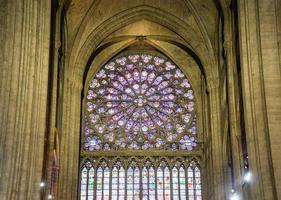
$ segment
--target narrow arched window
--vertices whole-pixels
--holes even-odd
[[[95,174],[95,170],[93,166],[90,161],[86,161],[83,165],[82,167],[81,174],[80,189],[80,199],[83,200],[90,200],[94,199],[94,186]]]
[[[197,160],[193,159],[190,152],[194,151],[193,155],[197,155],[198,143],[196,117],[196,104],[193,89],[186,74],[168,58],[161,54],[155,52],[155,54],[147,53],[135,53],[117,56],[109,61],[99,69],[95,75],[86,86],[84,104],[83,130],[81,142],[81,157],[92,165],[90,169],[86,163],[81,163],[80,184],[80,199],[87,200],[91,199],[100,200],[112,199],[121,200],[125,199],[129,200],[144,199],[153,200],[180,199],[197,200],[202,199],[200,167]]]

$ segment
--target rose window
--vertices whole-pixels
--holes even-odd
[[[107,63],[99,70],[91,81],[86,96],[86,106],[84,143],[84,148],[91,151],[104,150],[131,149],[151,149],[149,148],[180,150],[192,150],[197,146],[196,131],[196,123],[194,93],[189,81],[183,72],[173,63],[163,56],[156,56],[144,54],[134,54],[116,58]]]

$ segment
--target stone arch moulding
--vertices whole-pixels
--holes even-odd
[[[199,81],[194,78],[190,76],[194,76],[199,79],[199,73],[205,80],[205,74],[200,65],[196,60],[193,55],[190,55],[189,50],[187,53],[186,49],[182,49],[182,47],[177,45],[177,43],[172,43],[168,40],[161,38],[161,40],[157,40],[156,38],[151,39],[148,36],[143,43],[145,43],[164,55],[166,56],[181,68],[189,78],[193,86],[197,82]],[[131,46],[138,42],[138,38],[133,36],[129,39],[125,40],[117,41],[113,43],[104,45],[101,50],[98,50],[98,53],[94,55],[90,61],[88,66],[86,66],[85,71],[83,75],[83,86],[88,85],[91,77],[96,73],[100,66],[104,65],[105,63],[113,57],[119,54],[127,48]],[[167,49],[169,46],[174,48],[175,50],[179,51],[180,55],[182,55],[189,58],[190,62],[192,59],[192,66],[185,66],[189,68],[188,69],[183,66],[181,66],[179,56],[177,59],[177,55],[170,50],[172,49]],[[197,77],[194,73],[198,73]],[[201,89],[198,86],[197,90]]]
[[[165,27],[178,34],[181,39],[187,44],[185,45],[191,47],[192,51],[199,57],[205,70],[206,74],[206,78],[208,83],[208,87],[212,87],[217,84],[215,83],[218,72],[213,69],[217,69],[213,67],[216,66],[216,59],[212,53],[212,47],[205,43],[204,38],[201,33],[196,33],[193,28],[181,20],[174,16],[170,14],[159,9],[154,8],[149,6],[139,6],[134,8],[124,11],[112,17],[104,22],[94,30],[92,32],[87,39],[79,49],[78,45],[79,41],[78,40],[74,42],[74,46],[71,52],[69,59],[70,59],[69,63],[70,73],[72,76],[79,75],[77,78],[80,83],[81,81],[83,72],[90,56],[99,45],[102,41],[115,31],[125,26],[141,19],[146,19],[159,24]],[[165,18],[161,18],[161,16],[165,16]]]
[[[117,54],[112,55],[111,58],[110,55],[107,57],[103,58],[105,60],[112,60],[111,59],[113,57],[117,56],[116,55]],[[175,161],[179,158],[181,157],[175,156],[175,158],[173,158],[173,161]],[[190,160],[192,160],[197,156],[192,156]],[[172,165],[171,167],[170,165],[170,171],[171,169]],[[118,53],[120,52],[117,52],[118,56],[119,54]],[[96,66],[97,69],[99,66]],[[108,59],[109,56],[110,58],[110,59]],[[169,162],[168,160],[167,165]],[[101,61],[102,63],[104,62],[102,61]],[[166,158],[164,157],[163,157],[164,159]],[[94,162],[96,163],[95,160]],[[108,53],[110,54],[110,52]]]
[[[195,95],[197,104],[197,127],[198,137],[200,141],[204,141],[203,134],[203,129],[207,129],[203,127],[204,115],[203,117],[204,110],[202,102],[204,97],[204,89],[203,85],[205,85],[204,79],[202,73],[199,68],[193,57],[186,52],[175,45],[165,42],[159,43],[157,44],[152,42],[147,39],[147,43],[153,47],[157,53],[157,51],[167,57],[177,65],[185,74],[188,78],[194,90]],[[117,56],[127,48],[132,45],[137,41],[135,38],[134,40],[120,41],[119,43],[115,43],[110,46],[108,46],[104,49],[98,54],[96,56],[84,76],[85,76],[83,84],[83,97],[87,96],[87,90],[89,85],[92,78],[100,68],[102,66],[112,58]],[[164,47],[165,43],[170,44],[170,48]],[[177,52],[178,55],[173,54],[173,50]],[[83,117],[84,115],[84,110],[82,109]],[[83,120],[82,122],[82,128],[83,126]],[[173,49],[171,49],[172,45]],[[81,104],[84,105],[84,103]]]
[[[106,21],[91,33],[83,44],[81,48],[73,48],[70,55],[67,68],[65,69],[67,73],[65,78],[78,85],[82,86],[85,69],[91,55],[110,34],[119,29],[129,24],[142,19],[146,19],[157,23],[173,31],[178,33],[179,37],[183,39],[183,45],[190,48],[199,58],[206,73],[206,78],[210,92],[210,102],[214,102],[210,106],[213,113],[213,118],[210,123],[212,127],[210,131],[215,134],[218,132],[220,126],[219,121],[219,116],[218,112],[219,104],[217,93],[217,84],[215,83],[217,75],[216,68],[216,60],[209,49],[213,48],[204,43],[204,39],[190,27],[179,19],[163,11],[147,6],[140,6],[120,13]],[[77,149],[77,145],[76,142],[80,140],[76,135],[73,139],[68,135],[74,135],[80,132],[81,102],[81,97],[82,87],[71,87],[68,81],[65,81],[64,87],[67,88],[69,94],[73,94],[71,98],[67,98],[63,105],[66,107],[71,107],[71,109],[68,113],[66,108],[63,112],[63,117],[69,122],[74,122],[73,126],[65,125],[62,132],[67,133],[64,143],[69,140],[75,145],[75,149]],[[67,184],[61,183],[60,187],[62,188],[61,197],[66,197],[62,199],[71,199],[75,195],[76,191],[73,191],[77,184],[77,179],[72,170],[75,170],[77,166],[72,166],[73,169],[69,169],[66,165],[65,168],[69,170],[62,174],[60,180],[67,179],[73,186],[72,188],[68,188]],[[73,151],[67,154],[65,160],[71,160],[70,158],[77,155],[76,150]],[[214,140],[220,140],[216,136]],[[79,44],[78,39],[75,43]],[[219,154],[219,151],[213,154]],[[165,18],[161,18],[164,14]]]

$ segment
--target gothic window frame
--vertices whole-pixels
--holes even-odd
[[[157,169],[159,158],[161,161],[160,155],[166,155],[165,159],[169,160],[169,156],[175,159],[174,153],[177,152],[177,159],[181,159],[185,158],[186,161],[182,162],[182,166],[184,166],[186,188],[185,193],[187,199],[189,190],[187,187],[188,183],[187,170],[186,166],[190,166],[190,163],[195,163],[199,170],[201,170],[199,163],[200,160],[201,150],[198,143],[198,138],[197,133],[195,138],[197,145],[195,148],[189,149],[180,149],[179,146],[175,149],[170,148],[166,149],[155,148],[141,149],[125,149],[123,148],[111,150],[101,149],[97,149],[93,151],[90,151],[84,148],[85,143],[82,142],[87,140],[84,133],[86,125],[85,118],[82,122],[82,126],[83,128],[82,132],[81,155],[80,153],[81,160],[91,160],[97,163],[100,158],[105,160],[109,159],[113,160],[118,157],[124,161],[127,159],[132,159],[133,157],[136,161],[144,156],[150,155],[155,158],[151,165],[153,166],[155,178],[155,199],[159,198],[158,197],[157,176]],[[169,62],[177,68],[175,69],[179,69],[186,79],[190,81],[188,75],[177,65],[169,58],[162,53],[147,51],[135,51],[131,52],[127,52],[119,54],[108,61],[98,69],[96,75],[105,67],[106,64],[125,56],[140,54],[139,55],[145,54],[144,55],[148,54],[154,57],[159,57],[167,60],[164,62]],[[193,120],[189,122],[189,125],[194,124],[195,132],[197,128],[196,121],[197,114],[196,101],[196,96],[191,85],[190,87],[193,92],[193,97],[194,107],[193,114],[195,121]],[[172,161],[170,160],[166,167],[170,173],[170,195],[172,195],[172,170],[171,166],[177,161]],[[143,198],[142,173],[143,168],[138,163],[138,167],[140,175],[140,184],[139,182],[140,190],[139,198]],[[124,165],[125,173],[125,196],[128,196],[128,191],[127,174],[129,169],[128,166]],[[111,199],[112,195],[112,168],[109,168],[110,172],[109,193]],[[180,145],[184,140],[184,139],[188,140],[190,138],[184,138],[184,134],[181,134],[178,138],[178,140],[172,140]],[[85,97],[83,101],[83,116],[85,116],[87,102],[86,98],[88,93],[85,93]],[[101,145],[104,141],[97,135],[95,135],[97,141],[98,139],[101,141],[95,142],[95,145]],[[180,193],[180,184],[179,171],[178,169],[179,195]],[[97,168],[95,168],[95,183],[97,183],[96,176],[97,178]],[[114,165],[109,162],[108,165],[112,167]],[[200,176],[200,188],[201,186],[202,179]],[[97,199],[96,193],[93,199]],[[83,166],[84,161],[79,163]],[[202,197],[202,187],[201,189],[201,199]],[[197,157],[194,160],[194,154]],[[85,87],[88,87],[89,82]],[[95,189],[97,193],[97,190],[95,185]],[[196,193],[194,189],[194,196]],[[123,156],[125,153],[126,157]],[[164,188],[163,194],[165,190]],[[164,169],[163,172],[164,175]],[[149,182],[148,185],[149,188]]]

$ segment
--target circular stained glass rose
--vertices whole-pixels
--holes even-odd
[[[85,135],[93,134],[97,134],[107,146],[100,148],[112,149],[127,148],[131,149],[166,148],[174,149],[173,145],[177,140],[180,145],[179,149],[184,149],[191,150],[196,142],[195,135],[195,110],[194,93],[188,80],[182,71],[174,64],[166,58],[157,56],[136,54],[116,58],[112,60],[100,69],[90,83],[86,98]],[[186,145],[187,137],[191,134],[194,139],[192,145]]]

